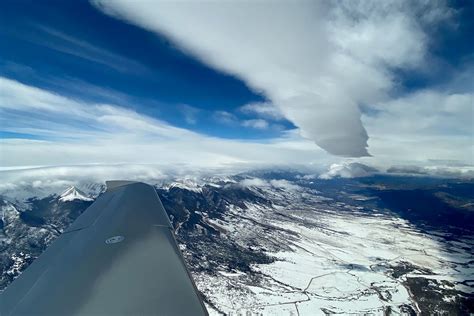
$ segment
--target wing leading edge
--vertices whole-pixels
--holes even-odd
[[[0,315],[207,315],[207,312],[177,246],[168,217],[154,188],[143,183],[122,181],[109,183],[107,192],[100,196],[71,226],[0,295]]]

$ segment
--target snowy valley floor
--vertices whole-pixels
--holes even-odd
[[[367,210],[359,206],[353,206],[323,198],[314,191],[292,185],[279,187],[251,187],[256,193],[272,200],[271,207],[248,203],[242,208],[229,205],[229,211],[224,218],[213,223],[224,231],[221,237],[236,240],[243,246],[263,250],[276,260],[272,263],[252,265],[250,272],[220,270],[215,276],[204,273],[194,275],[198,285],[215,308],[210,311],[247,315],[246,313],[270,315],[378,314],[408,314],[421,311],[407,283],[407,278],[420,278],[441,284],[452,296],[442,296],[444,300],[456,300],[456,290],[472,292],[473,288],[461,282],[473,278],[473,256],[465,249],[472,249],[474,242],[473,238],[460,241],[447,242],[444,238],[422,233],[407,221],[378,210]]]

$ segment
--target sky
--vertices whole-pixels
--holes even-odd
[[[254,2],[93,0],[89,1],[8,1],[0,3],[0,169],[5,170],[44,166],[151,164],[208,168],[242,168],[284,165],[328,168],[326,175],[341,169],[345,175],[348,166],[363,163],[382,170],[397,166],[435,170],[470,169],[474,164],[474,40],[474,3],[470,1],[266,1]]]

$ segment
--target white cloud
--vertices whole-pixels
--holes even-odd
[[[303,139],[293,132],[287,132],[281,137],[260,142],[256,141],[233,140],[210,137],[181,128],[175,127],[157,119],[114,105],[96,104],[68,98],[5,78],[0,78],[0,123],[2,130],[14,133],[26,133],[43,137],[47,140],[17,139],[2,139],[0,147],[0,163],[1,167],[30,166],[71,165],[92,163],[107,164],[111,163],[176,165],[198,168],[225,168],[238,165],[244,169],[250,166],[292,164],[308,164],[315,161],[329,159],[328,155],[312,146],[311,142]]]
[[[262,119],[251,119],[249,120],[245,120],[241,122],[242,126],[247,127],[249,127],[257,129],[268,129],[270,126],[268,122]]]
[[[470,166],[459,166],[455,167],[451,166],[428,166],[424,167],[420,166],[393,166],[388,169],[386,173],[393,174],[413,175],[426,176],[432,176],[446,178],[467,178],[474,179],[474,167]]]
[[[369,141],[374,155],[380,160],[404,161],[412,160],[416,164],[428,160],[458,160],[474,166],[474,93],[455,93],[432,90],[427,89],[415,92],[406,96],[381,103],[373,106],[374,113],[363,116],[363,121],[368,131],[374,136]]]
[[[1,170],[0,173],[2,180],[0,184],[0,194],[11,199],[20,201],[31,197],[33,193],[36,197],[40,198],[53,194],[57,194],[72,186],[82,187],[88,191],[94,191],[98,195],[100,187],[91,188],[89,184],[104,184],[108,180],[128,180],[146,182],[152,184],[171,178],[171,174],[178,176],[182,174],[183,170],[177,166],[173,171],[170,166],[142,165],[129,164],[125,165],[116,164],[100,165],[88,164],[90,165],[80,165],[45,167],[36,167],[20,169]],[[188,169],[185,171],[191,174],[193,170]]]
[[[240,180],[240,185],[244,187],[269,187],[270,185],[271,184],[267,181],[259,178],[248,178],[250,179],[245,179],[241,181]]]
[[[322,179],[343,178],[348,178],[363,177],[370,176],[379,171],[374,168],[360,163],[354,162],[343,162],[341,163],[336,163],[332,164],[326,172],[322,174],[318,177]]]
[[[449,11],[442,2],[380,1],[355,1],[329,2],[307,1],[267,3],[263,2],[200,2],[196,1],[176,2],[133,2],[125,0],[110,1],[96,0],[94,4],[105,12],[167,36],[183,49],[216,68],[239,77],[255,90],[264,93],[288,120],[300,128],[301,135],[313,141],[330,153],[343,156],[367,156],[367,134],[360,120],[359,104],[377,103],[388,99],[391,91],[396,85],[392,72],[394,68],[409,69],[423,67],[427,49],[428,37],[423,31],[449,16]]]
[[[301,188],[297,185],[295,185],[288,181],[283,179],[275,180],[277,179],[273,179],[269,181],[271,182],[270,183],[273,187],[290,191],[299,191]]]
[[[240,185],[244,187],[253,187],[270,188],[281,189],[289,191],[298,191],[301,189],[299,186],[295,185],[288,181],[283,179],[278,179],[280,180],[275,179],[267,180],[269,181],[259,178],[249,178],[243,180],[239,182]]]
[[[463,164],[458,161],[445,161],[441,160],[437,161],[424,161],[423,163],[413,164],[408,163],[391,166],[387,165],[388,161],[381,165],[379,160],[378,163],[378,168],[374,167],[377,163],[371,162],[372,166],[357,162],[352,159],[331,164],[326,171],[319,174],[319,179],[348,178],[367,177],[376,174],[383,174],[417,176],[422,176],[446,178],[453,178],[474,179],[474,165],[469,165]]]
[[[215,111],[213,114],[214,119],[218,122],[222,124],[234,126],[239,126],[261,130],[273,129],[274,130],[282,130],[282,127],[278,124],[271,124],[263,119],[254,119],[240,120],[235,114],[225,111]]]
[[[377,111],[374,115],[368,116],[364,119],[367,126],[377,135],[388,134],[401,136],[408,135],[420,135],[437,137],[455,135],[460,136],[473,135],[474,129],[473,121],[474,117],[473,107],[474,101],[474,93],[456,93],[444,92],[433,90],[421,90],[411,94],[375,105],[373,108]]]
[[[314,170],[335,162],[333,158],[313,145],[311,141],[301,138],[296,130],[284,132],[282,137],[258,141],[233,140],[211,137],[173,126],[151,117],[114,105],[95,104],[69,98],[4,78],[0,78],[0,123],[2,130],[14,133],[28,133],[46,138],[44,140],[22,139],[2,139],[0,145],[0,170],[33,166],[41,166],[98,164],[105,165],[121,163],[125,166],[144,165],[159,165],[160,169],[173,167],[177,170],[229,170],[239,171],[262,167],[282,166],[305,167]],[[447,174],[465,176],[473,164],[472,157],[473,144],[471,136],[459,137],[473,127],[470,123],[469,97],[464,94],[444,94],[425,92],[394,101],[389,105],[381,105],[384,111],[376,112],[375,117],[363,117],[369,129],[377,130],[381,138],[371,138],[372,147],[377,157],[360,158],[358,162],[384,170],[393,165],[413,165]],[[328,175],[352,176],[358,170],[344,164],[332,166]],[[418,102],[427,106],[413,117],[406,117],[403,113]],[[454,134],[450,135],[435,131],[437,126],[452,130]],[[443,108],[445,112],[440,114],[430,112],[429,107]],[[134,176],[123,171],[127,178]],[[142,170],[131,167],[139,174]],[[395,116],[400,123],[394,124]]]
[[[215,111],[213,114],[213,118],[218,122],[222,124],[226,124],[230,125],[237,124],[238,122],[238,118],[233,114],[229,112],[225,111]]]
[[[2,113],[0,120],[3,130],[11,132],[33,134],[39,136],[52,136],[64,138],[83,138],[87,136],[91,137],[100,132],[100,137],[115,137],[118,131],[133,131],[134,136],[143,136],[150,135],[171,139],[185,136],[192,137],[198,135],[190,131],[172,126],[160,121],[125,108],[113,105],[89,103],[71,99],[51,92],[17,82],[0,76],[0,109]]]
[[[179,104],[178,107],[179,111],[180,110],[184,117],[186,122],[189,124],[196,124],[197,122],[197,117],[201,110],[195,107],[185,104]]]
[[[284,118],[284,117],[280,110],[272,104],[267,102],[254,102],[245,105],[239,108],[239,111],[246,114],[254,114],[264,118],[276,120],[280,120]]]
[[[4,184],[8,183],[21,186],[27,184],[31,184],[36,187],[45,186],[53,186],[69,184],[73,181],[85,181],[102,182],[113,179],[127,179],[139,181],[152,179],[156,180],[168,178],[170,176],[166,173],[171,170],[170,166],[142,165],[127,164],[125,169],[123,165],[118,164],[104,165],[98,165],[91,164],[87,165],[56,166],[50,167],[37,167],[21,169],[4,170],[0,171],[5,182],[0,185],[0,189],[5,189]]]

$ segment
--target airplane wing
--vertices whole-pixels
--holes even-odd
[[[207,315],[206,309],[185,264],[174,237],[171,224],[155,190],[152,186],[137,182],[114,181],[107,183],[107,191],[102,195],[15,280],[0,296],[0,315],[178,315]]]

